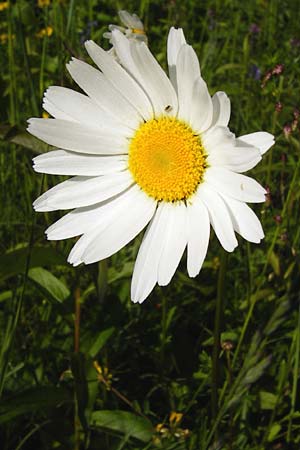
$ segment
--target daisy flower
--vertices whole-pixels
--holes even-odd
[[[109,257],[130,242],[147,226],[135,263],[131,288],[132,302],[143,302],[157,283],[162,286],[167,285],[173,276],[183,254],[187,249],[187,270],[190,277],[194,277],[199,273],[207,252],[211,226],[224,249],[231,253],[238,244],[235,231],[250,242],[259,243],[264,236],[260,221],[246,203],[264,202],[266,190],[253,179],[241,173],[254,167],[273,143],[273,136],[266,132],[257,132],[236,138],[229,130],[230,102],[225,92],[218,92],[211,98],[206,84],[201,75],[198,59],[192,47],[186,43],[182,29],[171,28],[168,37],[168,53],[169,79],[144,42],[128,39],[117,29],[112,30],[112,40],[119,62],[92,41],[85,42],[88,53],[100,70],[74,58],[66,67],[85,95],[63,87],[52,86],[45,93],[43,107],[54,118],[46,119],[33,118],[29,120],[28,132],[59,149],[34,157],[34,168],[37,172],[73,176],[40,196],[34,203],[35,211],[73,210],[49,227],[46,232],[48,239],[59,240],[82,235],[71,251],[68,261],[75,266],[82,263],[89,264]]]
[[[146,34],[144,30],[144,26],[142,22],[139,17],[135,14],[131,14],[124,10],[118,12],[121,22],[126,26],[124,27],[113,24],[109,25],[109,32],[104,32],[103,37],[107,38],[111,44],[113,44],[112,33],[113,30],[117,29],[123,33],[128,39],[138,40],[138,41],[147,43],[147,38]],[[113,47],[112,50],[113,52]]]

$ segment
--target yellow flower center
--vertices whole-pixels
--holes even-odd
[[[197,187],[201,181],[206,167],[206,159],[200,137],[185,123],[175,118],[163,117],[162,118],[154,119],[142,124],[135,134],[131,141],[129,151],[129,169],[135,181],[149,196],[153,197],[158,201],[174,202],[187,199],[196,191]]]

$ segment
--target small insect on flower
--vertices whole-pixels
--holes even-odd
[[[196,52],[186,42],[182,29],[170,28],[167,46],[169,78],[144,43],[115,28],[110,32],[116,59],[90,40],[84,45],[99,70],[74,57],[66,67],[85,95],[59,86],[49,87],[44,96],[43,108],[54,118],[49,119],[33,118],[29,120],[29,132],[58,149],[34,158],[34,168],[37,172],[73,176],[45,193],[34,202],[35,211],[73,210],[48,228],[46,233],[49,240],[58,240],[81,236],[72,249],[68,261],[75,266],[82,263],[89,264],[109,257],[133,240],[147,226],[135,263],[131,289],[131,299],[142,304],[157,283],[162,286],[170,283],[186,248],[187,252],[187,270],[190,277],[195,277],[200,271],[207,252],[211,226],[224,249],[231,253],[238,244],[235,231],[250,242],[259,243],[264,236],[260,221],[247,204],[264,202],[266,190],[253,179],[242,174],[255,166],[274,142],[273,136],[266,132],[257,132],[236,138],[228,127],[230,116],[230,100],[224,92],[217,92],[211,97],[201,73]]]

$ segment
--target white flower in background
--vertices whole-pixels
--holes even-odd
[[[118,12],[121,21],[126,27],[126,28],[119,26],[111,24],[109,27],[110,32],[106,32],[102,35],[108,39],[111,44],[113,44],[112,31],[116,29],[123,33],[127,38],[147,43],[147,38],[142,21],[139,18],[136,14],[131,14],[124,10]]]
[[[46,233],[49,240],[60,240],[80,235],[67,260],[76,267],[81,263],[89,264],[109,257],[130,242],[148,225],[136,259],[132,280],[131,297],[134,302],[143,302],[157,283],[162,286],[169,283],[186,248],[188,274],[193,278],[199,273],[207,251],[211,225],[224,249],[231,253],[238,244],[235,231],[251,242],[259,243],[264,236],[260,221],[246,203],[264,202],[266,191],[253,178],[240,174],[254,167],[274,142],[273,136],[265,132],[257,132],[236,138],[229,130],[230,101],[224,92],[217,92],[212,98],[201,75],[197,57],[192,47],[187,45],[182,30],[171,28],[168,39],[169,79],[144,43],[127,38],[117,29],[112,30],[112,41],[120,63],[92,41],[85,42],[87,51],[101,71],[75,58],[66,66],[70,74],[86,95],[62,87],[52,86],[45,93],[43,107],[54,119],[30,118],[28,131],[58,149],[34,158],[34,168],[37,172],[75,176],[52,188],[37,199],[34,204],[35,211],[74,209],[47,229]]]

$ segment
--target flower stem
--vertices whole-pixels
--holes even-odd
[[[218,397],[219,375],[219,365],[220,343],[221,327],[222,323],[223,311],[225,296],[225,280],[227,264],[228,255],[223,249],[222,251],[219,272],[218,277],[217,294],[215,314],[214,329],[214,339],[212,357],[212,389],[211,396],[212,418],[212,423],[216,419],[218,411]],[[215,435],[217,435],[217,431],[216,429]]]
[[[74,326],[74,354],[79,353],[80,333],[80,290],[78,286],[75,290],[74,296],[75,306],[74,304],[75,309]],[[74,450],[80,450],[80,427],[81,429],[80,422],[78,412],[78,401],[77,394],[75,388],[74,395]]]

